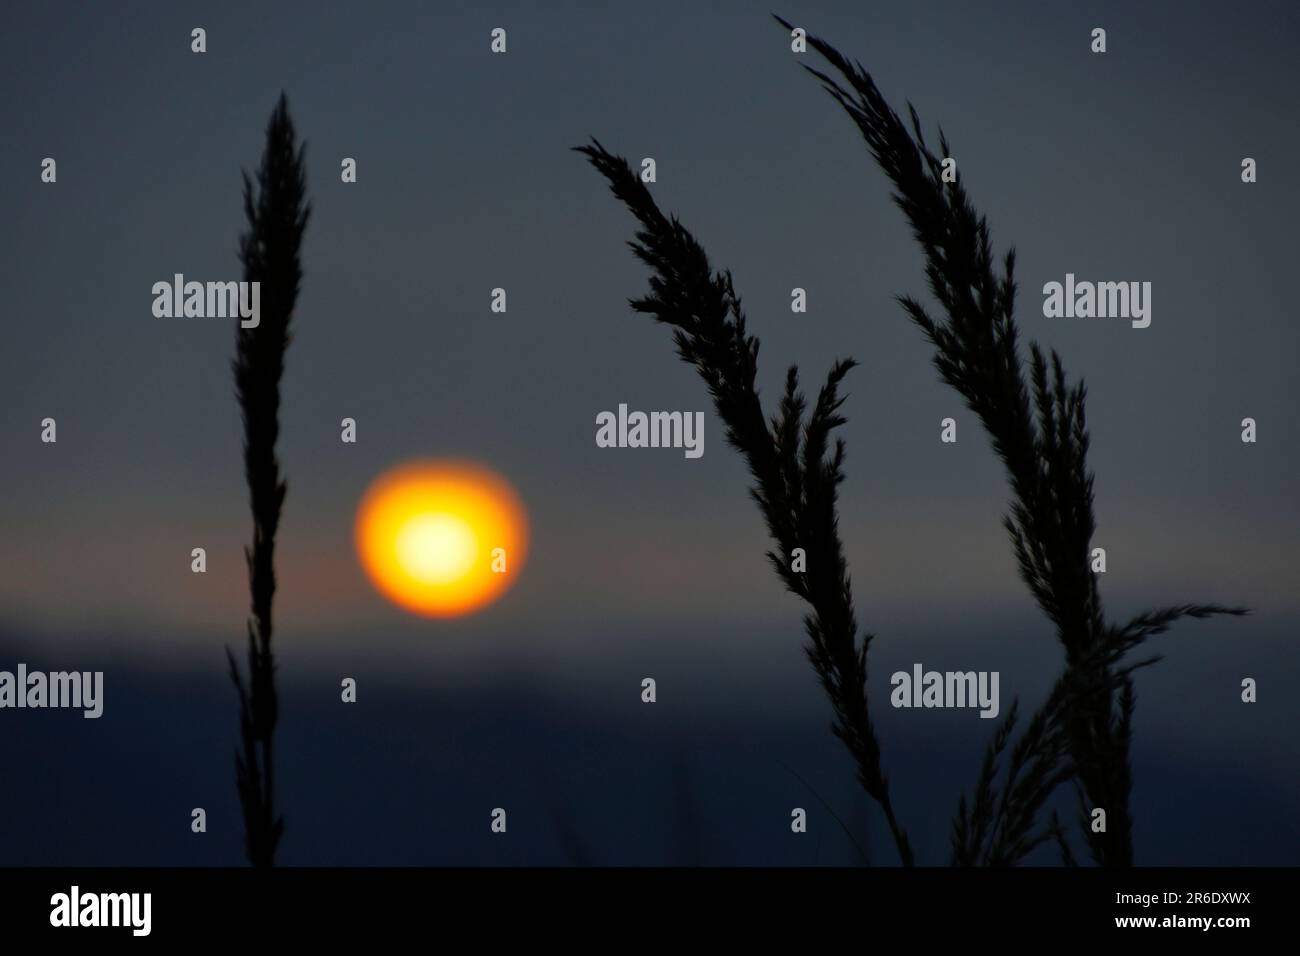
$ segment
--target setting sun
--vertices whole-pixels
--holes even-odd
[[[450,461],[417,461],[386,472],[368,489],[357,511],[356,546],[364,570],[381,593],[406,610],[429,616],[446,617],[468,614],[490,603],[506,591],[523,565],[527,544],[527,519],[522,505],[512,488],[501,478],[479,464]]]

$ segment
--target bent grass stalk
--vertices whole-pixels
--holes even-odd
[[[811,34],[807,40],[847,85],[812,67],[805,67],[857,125],[870,154],[894,186],[893,197],[923,249],[927,282],[945,317],[936,320],[918,300],[904,295],[898,301],[935,348],[934,364],[942,379],[959,393],[980,420],[1008,474],[1014,500],[1004,522],[1017,559],[1019,575],[1054,628],[1065,653],[1064,674],[1012,753],[1008,777],[999,800],[993,779],[1016,717],[1014,707],[988,749],[971,809],[962,800],[953,832],[954,863],[1015,862],[1042,841],[1055,836],[1066,864],[1073,860],[1055,817],[1047,830],[1030,835],[1029,823],[1058,783],[1074,779],[1080,806],[1079,822],[1095,863],[1107,866],[1132,866],[1131,764],[1129,755],[1136,695],[1131,672],[1160,660],[1158,655],[1127,664],[1127,655],[1178,619],[1247,614],[1246,608],[1188,603],[1141,613],[1123,626],[1107,622],[1090,557],[1094,529],[1094,477],[1086,462],[1089,443],[1083,381],[1069,388],[1059,354],[1052,350],[1050,360],[1031,342],[1028,382],[1022,367],[1015,314],[1015,249],[1007,251],[999,274],[986,219],[975,211],[962,182],[944,183],[942,161],[953,154],[941,129],[937,155],[927,147],[916,110],[909,103],[910,130],[883,97],[869,73]],[[1090,825],[1092,807],[1106,810],[1106,830],[1095,833]]]
[[[767,555],[779,579],[812,608],[803,620],[808,638],[806,653],[833,707],[832,731],[853,755],[860,784],[882,809],[903,865],[913,865],[913,851],[892,805],[867,695],[867,658],[872,635],[865,632],[859,641],[848,570],[838,529],[837,496],[846,449],[841,438],[830,445],[831,433],[842,424],[840,384],[855,363],[849,359],[835,362],[809,413],[794,365],[788,369],[783,397],[769,425],[755,386],[759,341],[747,331],[745,316],[729,272],[714,273],[703,247],[677,220],[664,215],[625,158],[611,154],[595,139],[589,146],[576,147],[607,180],[615,196],[626,205],[640,224],[630,248],[651,270],[650,295],[631,301],[632,308],[672,327],[678,355],[697,369],[723,422],[727,441],[745,457],[754,483],[751,489],[776,548]],[[791,552],[804,548],[807,571],[792,571]]]

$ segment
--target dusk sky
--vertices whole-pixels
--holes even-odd
[[[619,155],[657,160],[654,194],[732,274],[761,347],[759,376],[770,409],[791,362],[813,389],[836,357],[851,356],[841,520],[861,626],[875,634],[870,677],[888,768],[929,863],[944,861],[950,809],[973,781],[992,720],[889,710],[888,674],[912,666],[1001,670],[1003,702],[1037,706],[1060,668],[1061,649],[1021,581],[1002,524],[1009,488],[978,422],[930,365],[931,350],[894,298],[927,295],[921,254],[855,128],[805,71],[767,7],[749,3],[377,4],[133,4],[130,19],[111,5],[21,2],[1,9],[0,281],[7,313],[0,409],[0,668],[105,669],[105,718],[0,713],[0,762],[65,755],[0,800],[0,843],[17,847],[12,862],[240,862],[232,774],[237,712],[222,649],[244,641],[250,521],[231,371],[234,320],[154,317],[150,287],[162,279],[237,280],[242,170],[256,168],[268,116],[282,89],[306,148],[312,218],[284,383],[280,457],[289,487],[278,547],[277,648],[283,678],[288,862],[497,862],[496,851],[456,826],[510,796],[538,823],[509,862],[558,862],[570,826],[599,862],[674,862],[686,805],[708,837],[704,862],[854,862],[828,817],[817,856],[779,840],[789,805],[821,806],[779,764],[795,769],[890,858],[803,652],[802,606],[770,573],[764,527],[699,376],[675,356],[669,331],[628,308],[648,279],[626,246],[634,222],[573,147],[593,136]],[[1183,600],[1248,605],[1252,617],[1181,623],[1156,641],[1165,661],[1139,673],[1135,763],[1138,862],[1297,862],[1297,656],[1300,428],[1295,301],[1296,5],[998,3],[825,3],[775,8],[863,63],[898,110],[913,102],[934,142],[941,125],[999,252],[1018,249],[1019,325],[1087,382],[1103,593],[1113,619]],[[532,523],[529,561],[510,593],[473,617],[428,621],[391,605],[366,581],[353,546],[353,520],[364,489],[391,465],[422,457],[472,458],[517,488]],[[1083,280],[1151,282],[1152,323],[1043,317],[1041,287],[1070,273]],[[619,407],[705,413],[704,453],[596,447],[596,415]],[[201,804],[222,822],[195,851],[186,816]],[[658,679],[660,700],[648,716],[637,697],[642,676]],[[337,702],[343,676],[358,678],[357,717]],[[438,818],[406,841],[402,813]],[[1239,701],[1245,676],[1259,679],[1259,704]],[[508,54],[490,54],[489,32],[508,30]],[[1108,30],[1106,55],[1088,52],[1094,26]],[[941,444],[939,421],[956,418],[958,443]],[[208,573],[190,573],[193,547],[207,548]],[[57,184],[40,183],[42,158],[58,160]],[[357,159],[357,183],[339,182],[342,158]],[[508,313],[489,310],[492,288],[508,290]],[[44,417],[57,419],[58,444],[40,443]],[[1242,158],[1258,160],[1258,183],[1241,183]],[[189,51],[194,26],[207,29],[207,54]],[[807,314],[790,312],[794,286],[808,290]],[[357,443],[339,442],[342,418],[357,420]],[[1257,419],[1258,442],[1241,442],[1242,418]],[[776,844],[751,835],[770,814]],[[49,835],[67,812],[83,829]]]

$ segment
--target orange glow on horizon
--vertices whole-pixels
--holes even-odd
[[[452,617],[472,613],[498,599],[510,586],[525,562],[528,534],[526,513],[519,498],[507,482],[483,466],[464,461],[424,460],[397,466],[379,477],[366,492],[358,509],[354,536],[360,561],[370,580],[384,596],[410,612],[432,617]]]

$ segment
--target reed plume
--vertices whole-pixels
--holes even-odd
[[[311,209],[305,198],[304,147],[299,147],[283,93],[267,126],[264,152],[255,183],[244,173],[243,203],[248,228],[241,238],[239,251],[244,281],[260,283],[260,320],[255,327],[238,328],[233,371],[244,431],[244,463],[253,520],[253,544],[245,549],[251,597],[251,613],[247,623],[247,683],[228,647],[229,670],[239,697],[240,748],[236,754],[236,779],[245,825],[245,849],[252,866],[272,867],[285,824],[275,805],[273,743],[278,714],[272,635],[272,607],[276,586],[274,548],[287,486],[282,478],[275,448],[279,431],[280,384],[302,272],[298,253]]]
[[[913,865],[913,851],[892,805],[867,697],[867,655],[873,635],[865,632],[859,640],[847,565],[838,531],[837,497],[845,454],[844,441],[831,435],[842,424],[840,384],[855,363],[850,359],[835,362],[809,411],[794,365],[788,369],[783,397],[769,424],[755,386],[759,340],[748,332],[745,317],[729,271],[715,273],[701,244],[676,219],[665,216],[625,158],[611,154],[594,138],[589,146],[576,147],[607,180],[613,192],[640,223],[630,248],[651,270],[649,295],[630,301],[633,309],[671,327],[679,357],[698,369],[724,425],[727,441],[745,457],[753,480],[751,494],[758,505],[775,546],[767,556],[785,587],[810,605],[803,621],[808,639],[805,651],[833,707],[832,730],[854,758],[859,781],[883,812],[903,864]],[[804,548],[807,571],[792,570],[791,553],[796,548]]]
[[[1127,866],[1133,863],[1130,744],[1136,695],[1131,672],[1159,660],[1159,654],[1131,663],[1127,655],[1180,618],[1247,614],[1245,608],[1187,603],[1144,613],[1121,626],[1107,621],[1090,559],[1094,521],[1094,475],[1088,468],[1084,383],[1069,385],[1059,356],[1029,345],[1029,379],[1023,371],[1015,313],[1015,249],[1006,252],[999,272],[986,219],[975,211],[962,182],[943,182],[942,158],[953,154],[941,130],[937,155],[927,147],[917,113],[909,103],[910,129],[887,103],[869,73],[822,40],[809,35],[808,43],[846,84],[806,66],[859,128],[869,152],[894,186],[893,197],[923,249],[927,282],[944,315],[936,320],[920,301],[905,295],[898,300],[935,348],[934,363],[942,379],[959,393],[982,424],[1007,471],[1012,493],[1010,512],[1004,519],[1023,581],[1054,628],[1066,656],[1063,676],[1011,755],[1008,781],[997,797],[996,762],[1008,746],[1014,708],[990,746],[971,807],[963,800],[954,829],[954,862],[1013,862],[1038,843],[1053,836],[1068,854],[1058,823],[1031,837],[1025,821],[1042,809],[1051,787],[1067,778],[1075,780],[1081,809],[1079,821],[1093,859],[1101,866]],[[1089,808],[1106,810],[1107,828],[1098,834],[1089,825]]]

